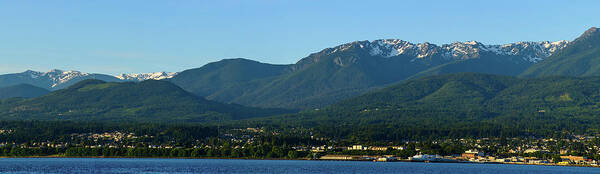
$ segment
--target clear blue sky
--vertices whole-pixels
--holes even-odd
[[[519,41],[572,40],[591,26],[600,26],[599,19],[600,0],[552,0],[442,1],[422,0],[364,1],[349,1],[304,0],[290,1],[261,0],[168,1],[133,0],[67,1],[54,0],[50,1],[0,1],[0,73],[22,72],[28,69],[46,71],[53,68],[112,74],[164,71],[174,72],[197,67],[220,59],[242,57],[269,63],[284,64],[294,63],[301,58],[325,48],[357,40],[371,40],[385,38],[397,38],[417,43],[426,41],[437,44],[442,44],[457,41],[475,40],[488,44],[499,44]]]

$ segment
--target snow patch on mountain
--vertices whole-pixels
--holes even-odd
[[[178,73],[164,72],[149,73],[131,74],[123,74],[115,76],[98,74],[87,73],[78,71],[66,71],[55,69],[45,72],[40,72],[36,71],[28,70],[22,73],[16,74],[22,78],[29,78],[37,83],[45,84],[40,86],[49,89],[60,89],[65,87],[73,83],[83,80],[92,78],[104,80],[109,81],[141,81],[153,79],[154,80],[160,80],[164,79],[171,78]]]
[[[59,85],[67,82],[73,79],[80,78],[82,78],[90,75],[89,73],[85,73],[78,71],[64,71],[56,69],[54,69],[47,72],[40,72],[29,70],[25,71],[24,73],[25,75],[30,77],[33,79],[46,79],[50,81],[51,81],[52,85],[50,86],[53,88]]]
[[[155,72],[153,73],[149,73],[129,74],[123,74],[115,76],[117,78],[122,80],[131,81],[135,81],[154,80],[159,80],[166,79],[174,77],[177,73],[169,72]]]
[[[358,41],[341,45],[327,50],[330,54],[335,52],[344,51],[354,47],[367,50],[371,56],[378,56],[388,58],[402,55],[415,57],[419,59],[422,58],[438,55],[445,59],[466,59],[477,58],[483,55],[502,55],[517,56],[521,57],[526,61],[535,63],[542,60],[547,57],[551,56],[555,52],[566,47],[569,42],[565,40],[552,42],[547,41],[535,42],[520,42],[501,45],[486,45],[476,41],[456,42],[449,44],[444,44],[440,46],[426,42],[415,44],[405,41],[397,39],[383,39],[371,41]]]

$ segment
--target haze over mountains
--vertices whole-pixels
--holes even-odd
[[[233,103],[247,106],[267,108],[309,109],[322,108],[334,103],[410,79],[416,79],[427,76],[465,72],[470,72],[512,76],[539,77],[559,75],[578,76],[595,75],[598,68],[598,43],[600,39],[597,28],[592,28],[573,41],[560,41],[522,42],[500,45],[486,45],[476,41],[456,42],[451,44],[437,45],[429,43],[420,43],[416,44],[396,39],[389,39],[369,41],[357,41],[326,49],[303,58],[294,64],[282,65],[268,64],[246,59],[226,59],[208,64],[198,68],[186,70],[179,73],[158,73],[123,75],[115,76],[69,71],[54,70],[46,73],[31,71],[13,74],[0,75],[0,87],[22,84],[29,84],[51,90],[63,89],[84,79],[95,79],[108,82],[141,81],[150,79],[170,82],[195,95],[223,103]]]

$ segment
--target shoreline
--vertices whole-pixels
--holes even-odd
[[[196,157],[192,158],[188,157],[116,157],[94,156],[36,156],[15,157],[13,156],[0,156],[0,159],[15,159],[22,158],[20,159],[35,158],[57,158],[55,159],[63,158],[86,159],[103,159],[101,158],[110,159],[214,159],[237,160],[284,160],[291,161],[295,160],[302,161],[339,161],[362,162],[385,163],[446,163],[469,164],[506,165],[523,165],[546,166],[569,167],[583,167],[600,168],[600,166],[582,165],[560,165],[551,163],[549,164],[539,164],[517,163],[511,163],[489,162],[481,162],[459,161],[454,162],[446,161],[442,162],[434,161],[428,161],[430,162],[422,161],[399,160],[395,161],[382,161],[360,160],[328,160],[320,159],[298,158],[294,159],[278,158],[236,158],[230,157],[226,158],[220,157]]]
[[[311,159],[305,158],[288,159],[286,158],[245,158],[223,157],[134,157],[102,156],[0,156],[0,159],[21,158],[86,158],[93,159],[97,158],[118,159],[227,159],[248,160],[309,160]]]

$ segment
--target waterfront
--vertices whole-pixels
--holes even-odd
[[[128,159],[106,158],[6,158],[0,160],[0,172],[5,173],[600,173],[598,168],[554,166],[518,165],[498,164],[476,164],[454,163],[420,163],[398,162],[392,163],[345,161],[318,161],[296,160],[245,160],[223,159],[140,159],[134,158]]]

